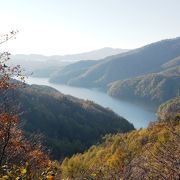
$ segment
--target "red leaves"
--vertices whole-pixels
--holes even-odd
[[[2,172],[1,168],[3,165],[7,165],[9,167],[16,165],[19,166],[24,166],[28,162],[30,168],[34,174],[42,168],[46,167],[48,165],[49,157],[43,153],[41,144],[38,138],[33,139],[27,139],[24,135],[21,128],[19,126],[18,107],[15,101],[19,100],[15,95],[11,96],[16,89],[24,87],[24,76],[23,71],[19,65],[13,67],[9,66],[7,61],[10,59],[10,52],[5,52],[0,54],[0,176],[6,172]],[[6,34],[0,37],[0,45],[12,38],[16,35],[17,31],[11,31],[10,34]],[[20,81],[13,80],[12,77],[17,77]]]

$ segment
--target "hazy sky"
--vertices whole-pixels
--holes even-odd
[[[1,47],[1,50],[5,48],[13,53],[36,53],[48,55],[59,54],[69,54],[83,52],[104,47],[127,48],[134,48],[156,41],[167,38],[171,38],[180,36],[180,0],[0,0],[0,34],[6,33],[13,29],[17,29],[21,32],[17,35],[17,39],[12,41]]]

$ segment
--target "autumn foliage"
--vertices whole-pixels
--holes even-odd
[[[173,108],[174,117],[171,117],[171,121],[167,120],[151,123],[148,128],[136,130],[128,133],[112,135],[106,135],[104,138],[104,142],[98,145],[92,147],[87,151],[81,154],[77,154],[70,158],[66,158],[61,165],[63,177],[71,180],[88,179],[97,180],[101,179],[106,180],[142,180],[158,179],[167,180],[171,179],[176,180],[180,180],[180,122],[175,118],[179,112],[179,105],[176,100],[176,105],[170,105],[175,108]],[[177,123],[172,123],[173,120]]]
[[[0,179],[4,180],[5,179],[54,179],[54,177],[50,174],[54,174],[57,170],[55,163],[50,161],[48,155],[44,153],[43,148],[41,144],[39,136],[27,137],[23,133],[19,116],[20,112],[20,102],[18,102],[18,98],[16,90],[25,86],[24,79],[24,75],[20,65],[13,67],[8,66],[8,61],[10,58],[10,53],[5,52],[0,55]],[[17,31],[13,31],[8,34],[0,36],[0,45],[11,39],[16,35]],[[12,80],[12,77],[16,77],[20,81]]]
[[[51,161],[46,153],[45,153],[42,145],[40,136],[35,136],[29,137],[25,136],[21,126],[20,114],[21,114],[20,108],[21,104],[18,100],[17,90],[25,87],[23,71],[20,66],[12,67],[8,66],[8,62],[10,54],[5,52],[0,55],[0,180],[12,179],[18,180],[22,179],[29,180],[59,180],[63,178],[70,180],[141,180],[160,179],[167,180],[171,179],[176,180],[180,180],[180,126],[179,117],[180,97],[170,101],[160,107],[158,111],[159,118],[159,122],[151,123],[148,128],[136,130],[126,133],[121,133],[114,135],[106,135],[103,140],[103,143],[91,147],[90,149],[83,153],[77,154],[69,158],[65,158],[60,167],[59,162]],[[0,37],[0,45],[4,43],[15,36],[17,32],[13,31],[8,34]],[[20,81],[12,80],[12,77],[17,77]]]
[[[77,154],[70,158],[66,158],[62,164],[62,172],[64,179],[68,178],[71,180],[88,179],[97,180],[101,179],[106,180],[120,180],[118,179],[127,180],[136,180],[162,179],[167,180],[171,179],[175,180],[180,178],[180,125],[170,126],[164,123],[158,123],[152,125],[146,129],[142,129],[128,133],[124,134],[110,135],[106,136],[103,143],[99,145],[93,146],[86,152],[82,154]]]

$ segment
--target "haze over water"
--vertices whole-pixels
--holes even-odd
[[[155,113],[151,112],[146,109],[142,108],[142,106],[138,106],[138,105],[127,102],[121,100],[117,100],[109,96],[105,93],[93,89],[89,89],[77,87],[73,87],[64,85],[56,84],[48,82],[48,78],[41,78],[27,77],[29,78],[25,81],[29,84],[47,85],[52,87],[56,89],[62,93],[67,95],[71,95],[75,97],[87,100],[90,100],[95,102],[104,107],[109,108],[119,115],[125,118],[135,126],[135,128],[147,127],[150,121],[155,121],[156,119]]]

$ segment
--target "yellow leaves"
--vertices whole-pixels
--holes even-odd
[[[175,130],[178,135],[180,131],[180,124],[173,129],[169,130],[166,124],[160,123],[154,125],[147,129],[141,129],[137,131],[134,131],[124,135],[118,135],[108,136],[107,139],[105,137],[105,142],[100,145],[94,146],[89,150],[83,154],[74,155],[71,159],[66,159],[63,163],[62,170],[63,178],[72,177],[76,178],[77,177],[81,179],[82,175],[79,171],[83,169],[79,167],[83,165],[84,171],[88,177],[91,177],[91,179],[98,179],[100,172],[107,175],[112,172],[116,173],[120,173],[120,169],[122,169],[122,174],[130,162],[134,162],[137,167],[138,161],[131,161],[135,158],[140,157],[140,162],[143,162],[143,166],[147,167],[151,164],[158,167],[158,162],[153,163],[154,159],[152,158],[158,156],[159,153],[165,153],[167,152],[163,149],[165,145],[167,149],[168,148],[174,148],[171,146],[175,146],[175,142],[169,146],[166,144],[173,142],[175,138],[173,134]],[[162,167],[162,171],[166,168]],[[158,159],[162,160],[161,158]],[[63,172],[66,171],[66,173]]]
[[[1,178],[0,179],[0,180],[4,180],[8,179],[10,180],[12,179],[19,180],[26,177],[27,169],[23,167],[19,167],[15,165],[11,166],[7,166],[5,170],[4,169],[4,173],[7,175],[5,175]]]
[[[10,178],[6,175],[1,178],[0,179],[1,180],[8,180]]]
[[[158,135],[158,142],[163,142],[168,141],[168,140],[170,136],[170,134],[168,130],[164,128],[164,129],[161,130]]]
[[[118,168],[116,167],[120,164],[121,158],[119,156],[113,155],[113,157],[112,155],[110,159],[109,157],[107,164],[110,168],[115,168],[113,167]]]
[[[20,170],[22,175],[26,174],[27,173],[27,169],[23,167],[21,167]]]
[[[140,136],[144,136],[147,132],[147,129],[141,129],[140,131],[139,129],[139,134]]]
[[[96,174],[94,173],[92,173],[91,176],[96,177]]]
[[[59,178],[60,177],[60,173],[59,163],[54,161],[53,162],[49,162],[49,166],[47,163],[47,166],[42,168],[43,167],[37,166],[37,170],[33,168],[32,167],[27,161],[25,166],[16,166],[18,165],[7,166],[5,171],[4,172],[5,175],[2,178],[0,175],[0,180],[15,180],[30,179],[47,180],[54,180],[55,178],[55,176]]]

